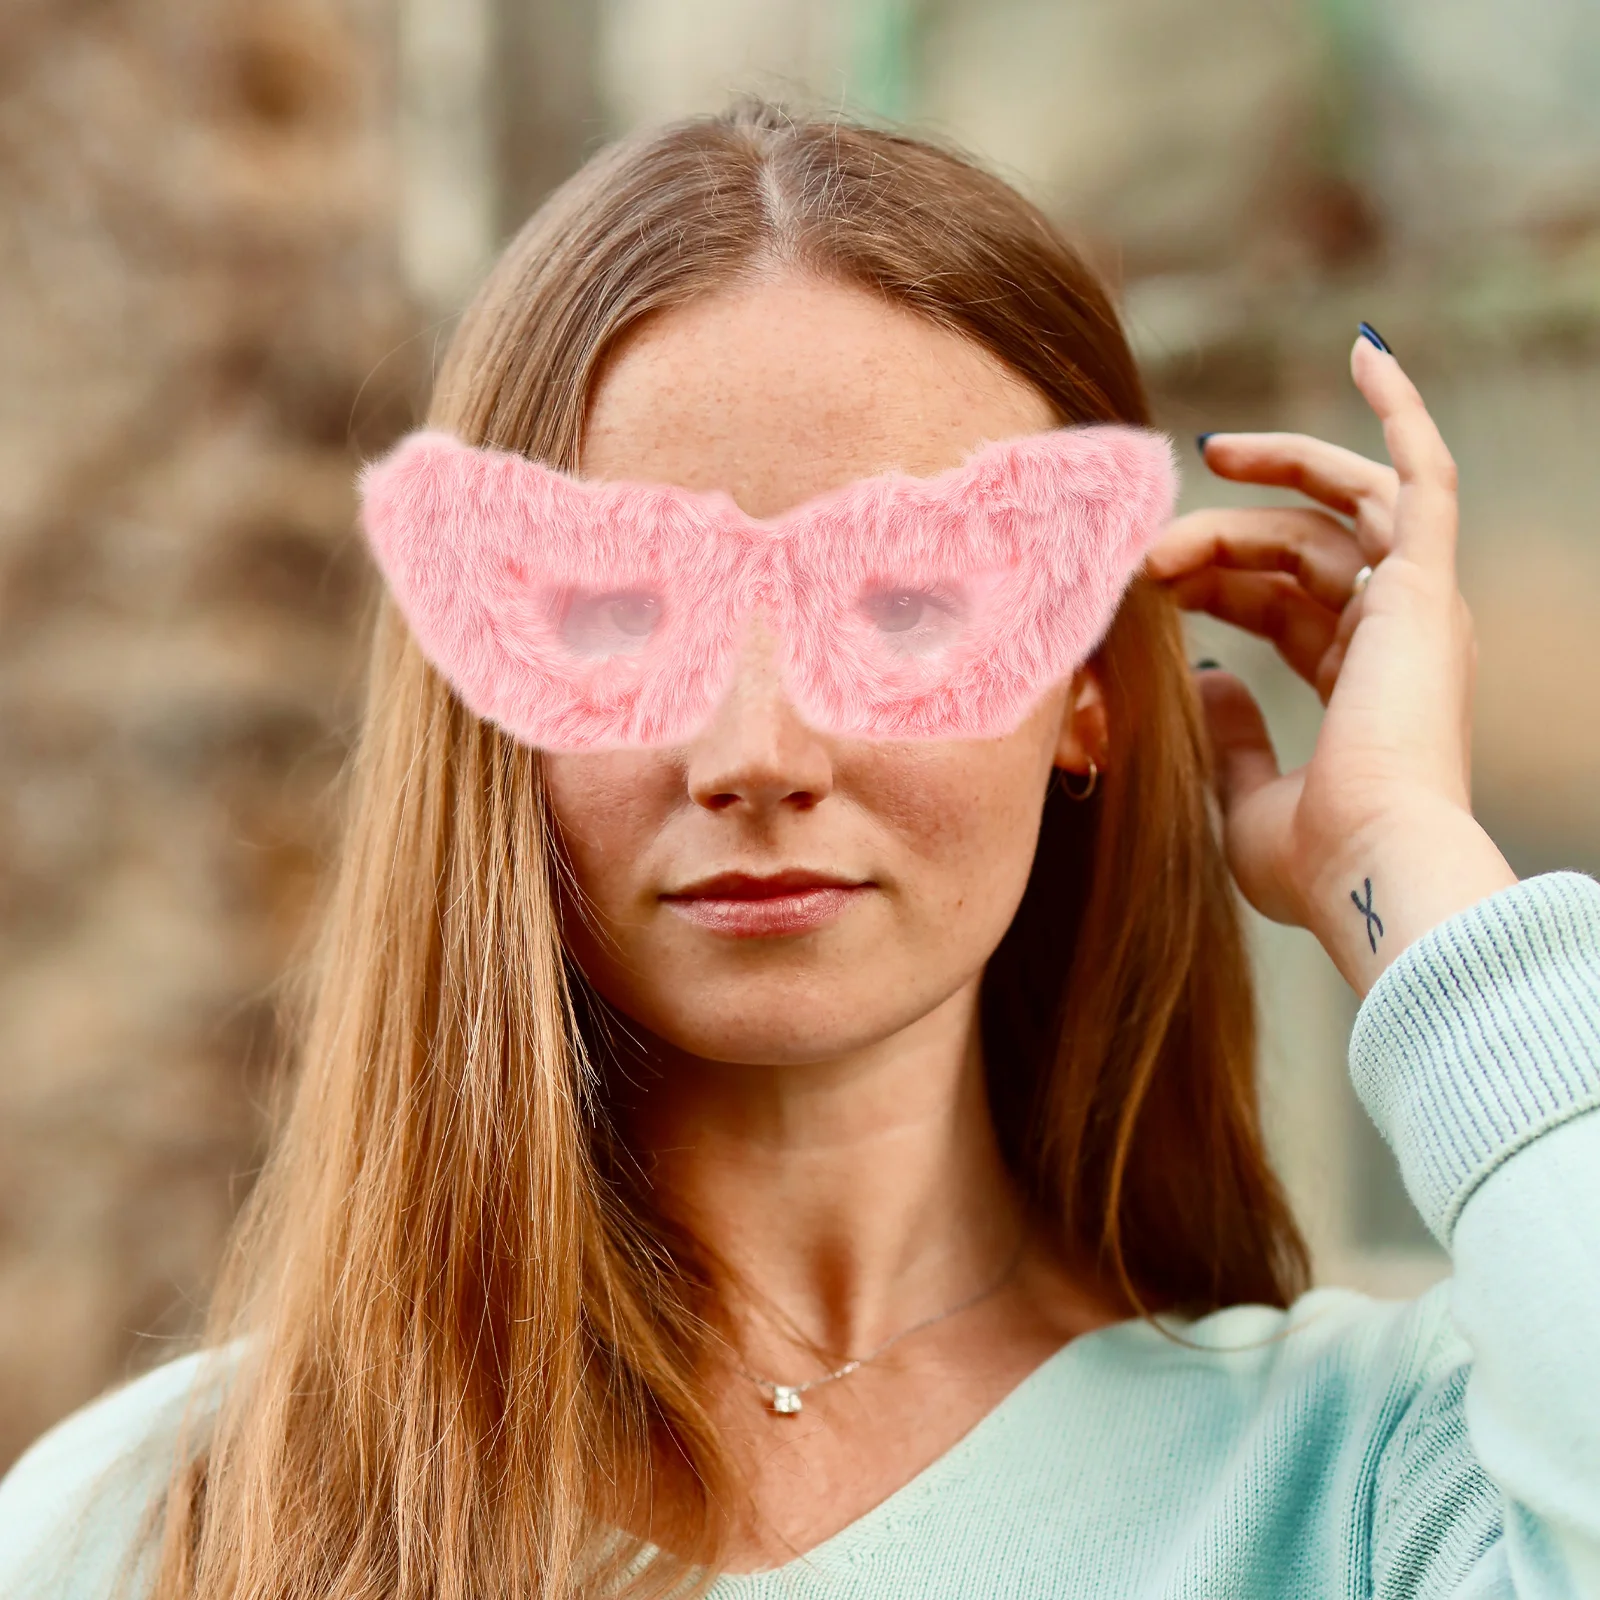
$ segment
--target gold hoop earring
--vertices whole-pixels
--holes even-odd
[[[1080,791],[1074,791],[1065,781],[1067,769],[1060,769],[1058,773],[1058,782],[1069,798],[1075,801],[1086,800],[1094,791],[1098,775],[1098,767],[1092,756],[1089,760],[1088,784]]]

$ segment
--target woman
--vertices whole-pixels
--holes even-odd
[[[1588,1371],[1600,1329],[1600,885],[1574,872],[1518,881],[1468,808],[1472,623],[1455,586],[1455,470],[1397,360],[1369,333],[1354,346],[1353,378],[1383,423],[1392,468],[1299,435],[1209,435],[1202,451],[1223,477],[1302,489],[1312,508],[1197,513],[1165,530],[1094,653],[1000,737],[917,741],[834,738],[799,718],[758,627],[709,723],[668,747],[535,751],[464,708],[389,602],[379,618],[346,843],[318,961],[293,1109],[242,1223],[205,1347],[71,1418],[18,1465],[0,1495],[0,1569],[21,1593],[284,1597],[585,1595],[711,1584],[716,1595],[1569,1595],[1600,1586],[1600,1414]],[[1105,293],[1045,219],[1001,182],[924,143],[748,105],[613,146],[564,186],[514,242],[454,338],[430,421],[459,440],[600,479],[724,491],[761,519],[891,467],[930,478],[979,447],[1076,424],[1145,423],[1141,386]],[[1412,1304],[1306,1289],[1306,1254],[1259,1137],[1251,988],[1232,881],[1263,914],[1311,929],[1360,995],[1351,1069],[1456,1277]],[[1281,776],[1256,705],[1238,678],[1184,665],[1178,611],[1188,605],[1270,638],[1327,707],[1312,761]]]

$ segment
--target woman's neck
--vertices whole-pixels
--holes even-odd
[[[683,1222],[736,1281],[728,1309],[745,1362],[779,1377],[814,1375],[804,1354],[807,1341],[841,1359],[863,1354],[912,1324],[960,1302],[992,1280],[1015,1250],[1023,1227],[1023,1208],[1000,1153],[984,1086],[975,982],[902,1031],[842,1058],[761,1066],[709,1061],[676,1053],[656,1059],[646,1090],[623,1110],[628,1141],[647,1169],[661,1209]]]

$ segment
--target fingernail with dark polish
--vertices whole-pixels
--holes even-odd
[[[1385,353],[1394,353],[1376,329],[1363,320],[1358,327],[1359,334],[1373,344],[1376,348]]]
[[[1193,663],[1195,670],[1220,669],[1221,663],[1214,659],[1210,658],[1202,658]]]
[[[1204,458],[1206,444],[1208,440],[1214,436],[1214,431],[1199,434],[1196,438],[1196,447],[1199,454]]]

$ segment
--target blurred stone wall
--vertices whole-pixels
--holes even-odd
[[[351,731],[366,571],[353,530],[352,467],[410,421],[417,379],[411,312],[395,266],[388,8],[369,0],[127,0],[114,7],[11,0],[0,13],[0,1015],[0,1467],[32,1436],[104,1385],[162,1355],[161,1335],[191,1328],[260,1139],[260,1075],[276,1058],[271,987],[293,951],[331,822],[327,791]]]

